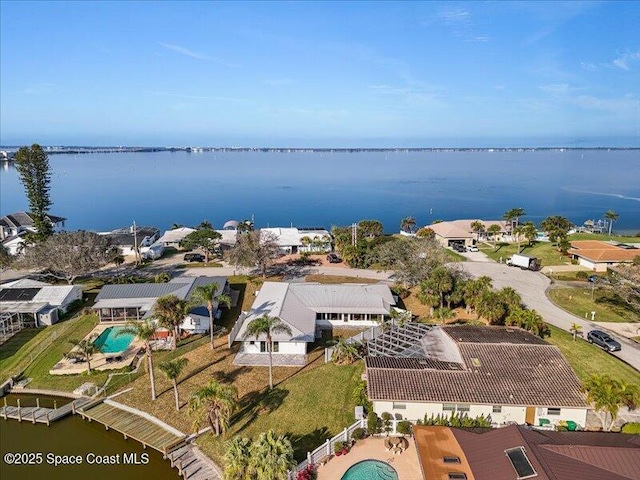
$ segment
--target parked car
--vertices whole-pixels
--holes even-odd
[[[335,253],[329,253],[326,257],[330,264],[331,263],[338,263],[342,262],[342,259]]]
[[[452,249],[458,252],[462,253],[466,251],[464,244],[459,243],[456,243],[452,244]]]
[[[587,339],[590,343],[595,344],[606,350],[610,352],[619,351],[621,350],[621,344],[606,333],[598,330],[593,330],[587,333]]]
[[[184,255],[183,260],[187,262],[204,262],[205,258],[204,255],[196,253],[188,253]]]
[[[473,245],[466,247],[467,252],[478,252],[479,250],[477,246]]]

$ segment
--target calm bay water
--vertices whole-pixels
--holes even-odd
[[[176,470],[171,468],[169,461],[163,459],[160,453],[152,449],[143,449],[141,444],[133,440],[125,440],[121,434],[111,430],[107,431],[102,424],[82,420],[79,416],[71,416],[52,423],[50,428],[43,424],[33,424],[27,421],[20,423],[14,420],[0,420],[0,478],[15,480],[34,480],[39,479],[60,480],[82,479],[101,480],[135,480],[143,478],[163,480],[176,480],[180,478]],[[134,453],[140,462],[143,454],[149,455],[147,464],[87,465],[88,454],[113,456],[119,454],[121,463],[125,453],[130,459]],[[6,453],[35,453],[42,452],[43,462],[39,465],[9,465],[3,460]],[[63,456],[81,456],[84,462],[79,465],[55,465],[47,464],[47,454]],[[35,405],[35,398],[21,395],[21,405],[26,406]],[[52,399],[45,397],[39,397],[41,407],[53,407]],[[8,400],[9,405],[15,405],[16,395],[9,395]],[[59,401],[58,406],[64,403]]]
[[[536,151],[372,152],[335,153],[215,152],[191,153],[181,152],[51,155],[53,214],[67,217],[67,229],[108,230],[129,225],[135,220],[140,225],[152,225],[164,230],[174,222],[189,225],[208,219],[218,229],[228,219],[255,219],[256,226],[319,226],[344,225],[366,218],[382,220],[387,232],[397,232],[402,217],[415,216],[421,226],[437,219],[475,218],[498,219],[510,208],[523,207],[529,215],[524,219],[538,222],[549,215],[563,215],[579,225],[588,219],[598,219],[611,208],[621,216],[614,226],[617,231],[640,231],[640,150]],[[15,168],[0,172],[0,206],[3,214],[27,209],[27,202]]]

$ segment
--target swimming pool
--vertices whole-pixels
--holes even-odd
[[[387,463],[376,460],[364,460],[353,465],[346,471],[341,480],[398,480],[398,475],[394,468]]]
[[[127,349],[136,335],[129,333],[124,333],[118,336],[118,333],[127,327],[119,327],[115,326],[113,327],[109,327],[102,332],[92,343],[98,348],[101,353],[119,353]]]

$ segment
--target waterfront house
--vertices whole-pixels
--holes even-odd
[[[571,247],[568,252],[572,259],[576,261],[581,265],[595,272],[606,272],[608,267],[614,266],[625,263],[631,263],[636,257],[640,256],[640,244],[625,244],[618,242],[610,241],[588,240],[582,241],[571,241]]]
[[[92,308],[97,312],[101,322],[107,323],[114,322],[138,321],[152,316],[155,303],[160,296],[173,295],[181,299],[188,299],[197,286],[214,283],[218,285],[217,293],[230,294],[230,288],[226,277],[218,276],[212,277],[200,276],[198,277],[177,277],[166,283],[149,283],[106,285],[101,289]],[[181,330],[194,334],[201,334],[209,331],[209,314],[205,305],[193,307],[185,318],[181,326]],[[214,316],[219,319],[220,313],[217,303],[214,303]]]
[[[533,430],[522,426],[512,425],[498,429],[467,429],[438,426],[413,426],[413,433],[424,480],[443,479],[493,480],[500,479],[519,479],[534,478],[538,480],[573,479],[588,480],[638,480],[640,470],[640,443],[637,436],[619,433],[585,432],[564,432]]]
[[[402,327],[393,328],[368,343],[368,355],[365,359],[368,395],[377,414],[389,411],[397,421],[404,419],[413,421],[437,415],[465,414],[472,418],[481,416],[490,417],[495,427],[512,423],[551,427],[570,421],[583,429],[586,424],[588,407],[578,379],[558,348],[524,330],[515,327],[453,326],[427,328],[421,325],[409,323]]]
[[[460,243],[466,246],[470,246],[475,244],[477,240],[485,239],[492,241],[511,241],[510,231],[511,225],[503,220],[460,219],[459,220],[440,222],[426,226],[434,231],[436,240],[444,247],[449,247],[456,243]],[[471,225],[475,222],[480,222],[484,227],[485,231],[493,224],[500,226],[500,232],[494,237],[488,238],[487,234],[479,234],[474,232]]]
[[[260,229],[261,235],[265,236],[269,235],[275,238],[281,252],[285,254],[292,254],[305,252],[314,253],[327,253],[331,251],[331,237],[329,232],[323,228],[304,228],[290,227],[286,228],[276,227],[271,228],[264,228]]]
[[[324,328],[356,328],[375,326],[388,319],[395,304],[393,296],[387,285],[295,283],[265,282],[261,287],[250,310],[241,314],[233,330],[235,334],[231,340],[242,343],[237,359],[245,364],[262,364],[267,358],[259,356],[267,353],[266,338],[244,338],[247,327],[251,321],[265,315],[278,318],[291,329],[291,333],[277,333],[274,337],[273,357],[294,358],[298,365],[306,363],[307,344],[314,342],[317,332]]]
[[[123,255],[135,255],[136,244],[141,254],[146,253],[149,249],[159,238],[159,230],[154,227],[129,227],[118,229],[107,232],[97,232],[109,239],[110,244],[119,247]]]
[[[2,245],[11,255],[15,255],[20,252],[24,243],[24,235],[28,233],[36,233],[36,229],[31,214],[24,212],[17,212],[12,214],[4,216],[0,218],[0,238]],[[64,226],[65,218],[48,214],[46,216],[55,232],[61,230]]]
[[[69,307],[74,301],[82,299],[82,287],[73,285],[55,286],[48,283],[26,279],[21,279],[0,285],[0,338],[4,339],[25,327],[37,327],[51,325],[57,323],[60,313],[65,313]]]
[[[195,229],[187,227],[178,228],[166,231],[164,233],[156,242],[166,248],[170,247],[178,249],[180,248],[180,243],[185,237],[191,233],[196,231]]]

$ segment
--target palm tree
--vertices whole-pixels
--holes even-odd
[[[248,325],[244,334],[244,338],[253,337],[257,340],[262,336],[266,337],[267,348],[269,361],[269,381],[270,389],[273,389],[272,364],[273,334],[280,333],[292,334],[291,329],[288,325],[284,323],[277,317],[271,317],[266,314],[251,321]]]
[[[444,266],[438,266],[432,271],[427,280],[423,282],[423,286],[434,294],[438,295],[440,299],[440,308],[444,308],[444,295],[453,290],[454,284],[454,280],[453,276],[448,268]]]
[[[608,429],[610,431],[614,424],[621,405],[626,403],[626,397],[624,389],[618,380],[613,379],[606,375],[599,375],[595,374],[583,384],[583,390],[587,396],[587,401],[594,405],[596,411],[604,411],[605,415],[603,422],[603,428],[606,428],[607,413],[611,416],[611,423]]]
[[[618,220],[619,218],[619,214],[612,210],[608,210],[605,214],[605,218],[609,221],[609,236],[611,236],[613,222]]]
[[[187,364],[188,363],[188,359],[184,357],[164,362],[159,365],[159,368],[166,376],[172,382],[174,391],[176,411],[179,411],[179,399],[178,390],[177,379],[180,375]]]
[[[211,348],[213,351],[214,347],[214,309],[221,303],[230,308],[231,304],[231,298],[229,295],[222,293],[216,295],[219,286],[215,283],[211,283],[209,284],[197,286],[192,293],[190,299],[191,303],[205,304],[209,314],[209,320]]]
[[[177,341],[180,335],[180,327],[189,311],[189,304],[186,300],[180,299],[174,295],[166,295],[158,298],[153,310],[153,317],[158,320],[161,326],[171,330],[173,338],[172,346],[172,350],[177,349]]]
[[[536,239],[537,235],[537,230],[533,222],[525,222],[522,226],[522,235],[527,239],[529,247],[530,246],[531,246],[534,240]]]
[[[332,360],[337,364],[351,364],[361,357],[360,352],[361,344],[356,342],[350,343],[341,338],[338,340],[333,342],[333,349]]]
[[[267,432],[261,433],[257,440],[251,445],[250,449],[251,455],[249,463],[249,470],[255,475],[257,480],[286,480],[288,477],[288,471],[297,464],[293,456],[293,448],[290,441],[283,435],[277,435],[272,429]]]
[[[441,307],[434,310],[434,318],[438,320],[443,324],[445,324],[447,320],[451,319],[456,317],[455,312],[449,308],[445,307]]]
[[[571,332],[573,336],[573,340],[576,341],[577,339],[578,334],[580,334],[582,327],[581,325],[573,322],[570,328],[570,332]]]
[[[228,427],[231,416],[235,411],[238,405],[237,399],[238,395],[237,390],[234,386],[221,384],[215,380],[211,380],[209,384],[193,393],[189,400],[189,411],[191,415],[195,417],[194,426],[195,430],[198,430],[203,420],[207,421],[217,436],[226,431]]]
[[[94,341],[98,336],[93,334],[90,338],[81,340],[80,341],[70,340],[70,342],[76,347],[64,356],[67,357],[65,358],[79,360],[87,363],[87,372],[91,373],[91,360],[94,355],[99,352],[99,348],[95,346]]]
[[[507,307],[509,311],[511,311],[517,308],[520,308],[522,304],[522,299],[520,295],[511,287],[504,287],[498,292],[502,298],[503,301]]]
[[[224,475],[226,480],[250,480],[250,476],[249,467],[251,439],[237,436],[225,443],[226,450],[224,457],[225,462]]]
[[[527,214],[523,208],[512,208],[506,212],[503,216],[504,219],[510,223],[511,227],[511,232],[518,226],[520,217],[521,217]],[[515,227],[514,226],[514,219],[515,221]]]
[[[184,225],[176,222],[174,222],[171,227],[171,230],[182,228],[184,228]]]
[[[480,304],[476,307],[476,311],[478,318],[482,317],[489,321],[491,325],[500,325],[507,312],[507,310],[503,302],[501,297],[498,293],[491,290],[487,290],[482,294]]]
[[[476,234],[477,238],[476,237],[476,242],[480,242],[480,235],[485,232],[485,228],[484,224],[480,221],[479,220],[475,220],[470,224],[472,231]]]
[[[496,237],[501,231],[501,227],[500,226],[496,224],[491,224],[487,229],[487,233],[489,234],[493,241],[494,245],[493,244],[494,250],[494,252],[497,248],[497,244]]]
[[[406,233],[412,233],[415,227],[416,223],[416,222],[415,218],[411,217],[406,217],[402,219],[401,224],[401,231],[405,232]]]
[[[464,286],[464,292],[463,297],[468,310],[472,308],[476,310],[480,304],[484,292],[490,290],[492,287],[492,279],[486,276],[483,276],[476,279],[467,281]]]
[[[156,336],[158,328],[157,324],[151,319],[147,319],[140,321],[132,321],[127,323],[127,326],[119,330],[116,336],[119,336],[125,334],[132,334],[138,337],[144,342],[148,365],[148,370],[150,378],[151,392],[151,397],[154,402],[156,398],[156,393],[154,372],[153,365],[153,352],[151,346],[151,342]]]
[[[513,230],[513,237],[514,235],[516,240],[517,246],[517,251],[516,253],[520,254],[520,246],[522,238],[524,234],[525,227],[522,225],[518,225],[520,226],[516,226]]]

